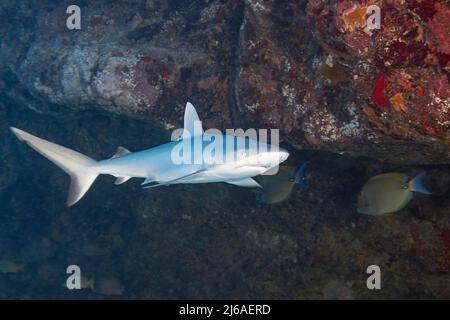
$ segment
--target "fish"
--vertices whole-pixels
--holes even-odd
[[[122,295],[124,292],[124,287],[119,280],[113,277],[112,277],[106,276],[108,277],[103,277],[98,280],[95,284],[92,290],[96,293],[104,295]]]
[[[92,278],[84,277],[86,276],[81,276],[81,288],[84,289],[89,289],[94,290],[95,285],[95,281],[93,277]]]
[[[81,289],[89,289],[94,290],[95,284],[95,279],[92,277],[81,276],[80,282],[81,286]],[[67,288],[67,283],[66,281],[61,285],[65,288]]]
[[[0,260],[0,273],[18,273],[23,271],[24,270],[24,266],[13,261],[5,260]]]
[[[423,180],[427,172],[421,171],[414,179],[410,180],[406,174],[397,172],[392,172],[380,174],[368,180],[363,187],[358,197],[357,212],[362,214],[375,215],[387,214],[394,213],[404,208],[411,200],[415,192],[421,193],[429,195],[433,193],[425,187]]]
[[[298,184],[306,188],[308,184],[305,177],[305,172],[306,166],[310,163],[307,161],[299,168],[292,166],[280,166],[278,173],[275,175],[271,175],[261,176],[258,181],[263,186],[262,191],[257,198],[259,202],[267,204],[273,204],[281,202],[287,199],[290,195],[295,185]]]
[[[91,243],[90,243],[78,246],[73,249],[73,253],[74,253],[82,255],[89,257],[95,257],[108,255],[110,252],[109,248],[108,248],[104,246],[99,246],[95,244]]]
[[[261,188],[253,177],[264,174],[272,174],[289,156],[289,152],[273,144],[267,144],[260,141],[252,143],[244,136],[205,132],[202,126],[195,108],[189,101],[185,107],[183,132],[180,136],[170,142],[144,150],[133,152],[119,145],[116,152],[111,158],[97,161],[76,151],[40,138],[15,127],[9,127],[15,136],[62,169],[70,176],[71,180],[66,205],[71,206],[77,203],[85,194],[99,175],[103,174],[115,176],[115,185],[121,185],[132,178],[143,178],[142,186],[144,189],[177,184],[188,184],[222,182],[243,187]],[[210,155],[209,159],[204,159],[206,155]]]

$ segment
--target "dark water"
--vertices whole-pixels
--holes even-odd
[[[81,117],[69,120],[35,113],[17,105],[5,103],[2,107],[1,139],[0,236],[1,259],[23,265],[24,270],[16,273],[0,273],[0,298],[12,299],[43,298],[93,298],[139,298],[166,299],[182,298],[371,298],[448,297],[448,273],[437,270],[436,262],[441,254],[439,244],[424,253],[415,245],[415,241],[431,241],[428,234],[436,223],[448,219],[449,197],[448,181],[450,170],[444,166],[428,167],[430,177],[428,181],[438,193],[434,197],[417,196],[406,209],[393,216],[373,217],[357,215],[355,208],[356,195],[363,183],[372,175],[388,170],[416,171],[420,168],[399,167],[374,161],[321,152],[291,150],[292,154],[288,162],[295,165],[307,159],[312,163],[306,175],[311,185],[307,190],[297,187],[288,201],[275,205],[257,203],[254,191],[220,183],[203,185],[179,185],[142,191],[137,178],[115,187],[113,177],[101,176],[82,200],[71,208],[65,206],[69,177],[50,162],[16,139],[8,130],[8,126],[13,125],[98,159],[109,157],[118,145],[137,150],[164,143],[170,138],[168,132],[143,122],[99,112],[87,112]],[[83,275],[98,281],[106,277],[116,279],[124,288],[119,295],[107,295],[88,289],[69,291],[65,286],[67,265],[79,265]],[[385,289],[377,292],[367,290],[365,268],[371,264],[378,264],[384,271]]]

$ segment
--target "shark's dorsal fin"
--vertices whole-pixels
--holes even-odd
[[[184,125],[183,138],[187,137],[191,137],[198,134],[203,134],[203,132],[202,125],[195,108],[190,102],[187,102],[185,110],[184,119]]]
[[[116,151],[116,153],[111,157],[114,158],[121,156],[125,154],[130,153],[131,152],[127,149],[123,147],[119,146]]]

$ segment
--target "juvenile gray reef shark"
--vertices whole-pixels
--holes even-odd
[[[115,185],[121,184],[132,178],[144,178],[143,187],[148,188],[165,185],[223,182],[244,187],[262,187],[252,177],[272,172],[277,169],[279,164],[288,159],[289,153],[276,145],[260,142],[254,143],[246,137],[204,132],[193,104],[187,103],[184,116],[184,125],[183,134],[177,139],[168,143],[137,152],[132,152],[122,147],[118,147],[117,152],[109,159],[97,161],[78,152],[45,140],[13,127],[9,128],[16,136],[70,175],[71,181],[67,201],[67,206],[72,206],[80,200],[100,174],[107,174],[116,177]],[[205,153],[209,157],[207,162],[203,160]],[[179,157],[193,161],[179,161]],[[194,161],[198,158],[204,161]]]

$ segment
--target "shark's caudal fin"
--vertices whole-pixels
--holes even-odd
[[[96,161],[82,154],[64,147],[37,137],[19,129],[11,127],[11,131],[16,135],[19,140],[23,141],[42,155],[54,163],[71,176],[71,182],[67,201],[67,205],[71,206],[78,202],[88,190],[97,177],[99,173],[89,167]]]

